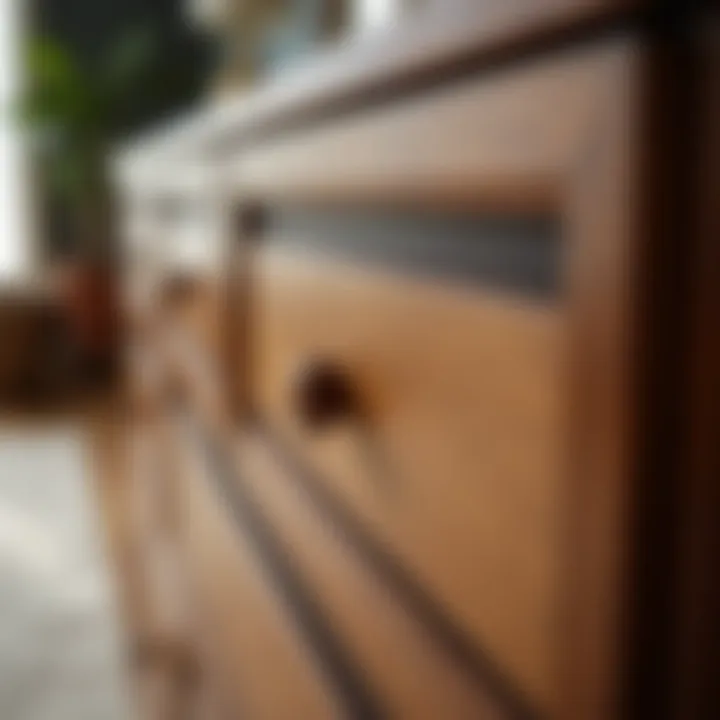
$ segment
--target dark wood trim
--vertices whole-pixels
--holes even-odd
[[[679,546],[689,465],[686,455],[688,440],[693,436],[687,399],[696,373],[692,366],[692,321],[694,288],[698,276],[696,230],[700,136],[699,119],[703,117],[693,34],[694,14],[675,15],[675,23],[660,28],[652,47],[643,95],[645,111],[641,150],[644,154],[640,184],[643,189],[642,234],[643,269],[636,290],[644,300],[637,312],[641,367],[639,404],[642,410],[636,474],[638,478],[634,507],[635,530],[632,541],[635,552],[627,584],[632,602],[632,628],[626,640],[629,660],[628,689],[629,717],[671,718],[678,686],[678,589],[683,583],[683,557]]]
[[[695,136],[698,142],[694,148],[698,183],[695,196],[696,221],[684,239],[697,238],[692,268],[693,283],[690,313],[690,376],[692,383],[686,397],[688,432],[681,483],[684,490],[680,550],[683,573],[677,585],[679,607],[678,640],[678,692],[674,717],[678,720],[709,720],[720,717],[720,684],[717,677],[720,664],[720,202],[718,196],[720,185],[720,15],[717,11],[698,16],[693,30],[698,62],[700,100]]]

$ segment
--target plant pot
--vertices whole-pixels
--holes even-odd
[[[119,342],[119,295],[117,274],[110,266],[83,260],[75,260],[58,269],[57,275],[59,296],[70,343],[83,369],[111,369],[115,364]]]

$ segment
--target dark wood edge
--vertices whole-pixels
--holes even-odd
[[[571,239],[571,338],[573,456],[571,461],[565,542],[572,550],[566,570],[564,641],[560,651],[563,718],[666,717],[672,702],[673,594],[678,572],[676,552],[679,488],[683,481],[679,449],[684,431],[682,401],[686,371],[685,321],[688,297],[687,252],[688,192],[692,171],[687,165],[687,119],[693,115],[692,81],[684,55],[683,18],[677,16],[678,23],[659,26],[652,35],[640,38],[621,55],[606,112],[589,134],[587,146],[569,180],[565,209]]]
[[[678,690],[674,718],[705,720],[720,717],[720,684],[717,677],[720,664],[720,202],[718,196],[720,185],[720,11],[716,10],[698,16],[691,34],[695,43],[698,75],[699,108],[694,136],[698,144],[693,148],[698,182],[693,188],[697,220],[685,237],[696,237],[692,270],[693,288],[688,325],[690,329],[690,387],[687,394],[688,441],[685,450],[683,513],[679,546],[683,573],[677,585],[679,621],[676,628],[678,648]]]
[[[677,550],[687,469],[683,451],[689,432],[686,402],[692,377],[690,370],[690,312],[696,272],[692,265],[695,253],[691,237],[695,221],[698,189],[695,146],[698,135],[699,99],[690,25],[694,16],[690,12],[660,31],[651,46],[640,95],[643,114],[639,130],[641,204],[639,234],[642,269],[637,287],[641,301],[636,312],[637,334],[639,343],[637,376],[639,416],[637,437],[636,486],[631,519],[634,525],[628,581],[629,594],[627,648],[629,686],[626,691],[627,713],[629,717],[670,717],[677,681],[676,657],[677,587],[681,580],[682,560]]]
[[[386,714],[370,690],[362,672],[351,661],[313,594],[293,567],[292,559],[278,541],[261,508],[246,491],[237,477],[237,469],[217,442],[213,440],[200,424],[190,417],[184,417],[186,433],[202,454],[209,469],[208,476],[213,482],[214,490],[230,513],[236,529],[250,541],[271,588],[285,606],[311,656],[316,661],[321,672],[328,679],[328,692],[336,692],[336,699],[342,708],[344,717],[364,720],[384,718]]]
[[[324,480],[295,454],[278,432],[262,418],[255,417],[254,427],[277,463],[311,503],[355,549],[359,555],[396,595],[409,613],[418,618],[443,650],[505,711],[509,720],[533,720],[539,717],[532,705],[495,664],[488,654],[476,645],[445,609],[414,576],[404,563],[383,545],[329,488],[331,484]]]

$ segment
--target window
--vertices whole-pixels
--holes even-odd
[[[29,188],[29,169],[23,141],[16,120],[15,104],[22,77],[22,62],[21,41],[23,33],[23,9],[28,4],[23,0],[0,0],[0,281],[20,279],[28,272],[31,250]]]

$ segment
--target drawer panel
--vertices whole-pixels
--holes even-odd
[[[296,566],[311,585],[335,631],[357,665],[361,667],[386,716],[392,718],[434,719],[439,717],[496,719],[520,716],[512,689],[498,686],[493,668],[472,666],[451,651],[446,643],[404,601],[329,519],[312,501],[310,497],[273,456],[272,448],[259,436],[243,438],[237,445],[238,461],[242,470],[239,476],[262,505]]]
[[[257,258],[250,326],[251,388],[256,406],[299,456],[364,523],[524,689],[545,707],[553,702],[556,679],[554,666],[558,601],[559,522],[563,497],[563,320],[558,309],[467,287],[403,276],[377,269],[362,268],[269,246]],[[352,396],[353,411],[324,427],[317,427],[304,384],[313,367],[339,368]]]
[[[184,486],[187,511],[187,553],[196,605],[200,615],[198,624],[205,634],[204,647],[211,670],[232,709],[231,716],[261,720],[293,720],[300,717],[324,719],[337,717],[337,709],[313,658],[306,652],[286,609],[266,581],[263,569],[245,535],[233,522],[227,507],[213,490],[214,486],[202,457],[187,450],[188,439],[185,435],[185,465]]]

